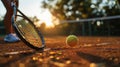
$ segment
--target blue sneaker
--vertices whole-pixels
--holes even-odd
[[[10,43],[15,42],[16,42],[20,41],[19,37],[15,36],[17,35],[12,33],[7,35],[6,35],[4,39],[5,42],[12,42]]]

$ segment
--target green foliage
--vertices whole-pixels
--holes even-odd
[[[5,34],[5,30],[3,21],[0,17],[0,36],[4,34]]]
[[[3,21],[1,17],[0,18],[0,26],[3,26]]]
[[[108,16],[120,15],[120,4],[119,0],[105,0],[107,1],[103,0],[44,0],[43,3],[43,8],[47,8],[51,11],[52,15],[53,15],[61,20],[78,20],[86,18],[92,18]],[[107,21],[102,20],[100,21],[103,21],[103,25],[99,26],[95,25],[97,24],[92,24],[92,22],[80,23],[76,23],[68,24],[70,23],[62,24],[60,26],[62,30],[60,30],[66,34],[76,34],[81,35],[81,33],[85,35],[100,35],[98,34],[107,35],[116,35],[116,33],[120,33],[120,30],[117,29],[120,29],[119,24],[120,26],[120,19],[116,19],[114,20],[105,20]],[[113,34],[111,33],[113,32],[115,32],[110,30],[117,30],[119,31]],[[96,23],[96,21],[93,22]],[[91,30],[93,31],[90,31]]]
[[[120,8],[119,4],[117,0],[111,0],[113,1],[109,0],[108,1],[100,0],[96,0],[96,2],[95,2],[92,0],[44,0],[43,3],[43,7],[45,8],[49,8],[52,14],[57,17],[61,20],[65,19],[68,20],[66,19],[71,20],[73,20],[85,18],[97,17],[108,16],[115,15],[119,15],[120,13]]]

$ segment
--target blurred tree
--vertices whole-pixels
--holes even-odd
[[[96,17],[101,16],[99,17],[103,16],[116,15],[120,14],[120,11],[119,0],[44,0],[43,3],[43,7],[45,8],[49,8],[52,14],[57,17],[61,20],[65,19],[68,20],[77,20],[83,18],[87,18]]]
[[[53,15],[54,16],[55,16],[61,20],[78,20],[82,19],[87,18],[102,17],[107,16],[120,15],[120,1],[118,0],[44,0],[43,3],[43,8],[48,8]],[[85,35],[89,35],[88,34],[92,35],[92,32],[91,31],[93,27],[92,26],[91,28],[92,24],[88,22],[84,23],[77,23],[67,24],[67,27],[66,24],[61,25],[64,26],[61,28],[68,32],[72,32],[69,34],[76,32],[80,30],[80,31],[83,30],[83,32],[81,32]],[[120,28],[115,26],[118,24],[120,25],[120,23],[116,23],[114,24],[112,20],[111,23],[105,23],[106,22],[110,22],[109,20],[104,22],[103,20],[104,24],[106,24],[101,27],[106,26],[109,27],[109,31],[110,31],[110,27],[115,27],[118,29]],[[117,22],[120,22],[120,20],[117,20]],[[95,26],[94,24],[95,28],[98,28]],[[103,28],[99,28],[101,29]],[[98,33],[97,31],[96,33]],[[108,25],[110,26],[107,26]]]
[[[39,28],[39,29],[43,34],[45,31],[46,24],[44,23],[43,22]]]
[[[3,17],[0,17],[0,35],[3,34],[5,34],[5,29],[3,21]]]

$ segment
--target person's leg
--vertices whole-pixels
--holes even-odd
[[[6,33],[9,34],[14,32],[13,29],[11,22],[11,16],[12,12],[7,12],[4,19],[4,24],[6,29]]]
[[[11,19],[13,14],[13,8],[11,6],[11,0],[2,0],[3,3],[6,9],[6,14],[4,18],[4,23],[6,30],[7,35],[5,36],[4,41],[7,42],[16,42],[20,40],[14,33],[13,35],[14,31],[12,25]]]
[[[13,13],[13,9],[12,9],[10,1],[6,0],[1,0],[3,3],[6,9],[6,14],[4,18],[4,23],[6,30],[7,35],[8,34],[13,33],[13,28],[12,27],[11,20]]]

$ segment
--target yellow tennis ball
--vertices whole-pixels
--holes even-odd
[[[66,44],[70,46],[70,47],[74,47],[77,46],[79,41],[77,36],[73,35],[69,35],[66,39]]]

